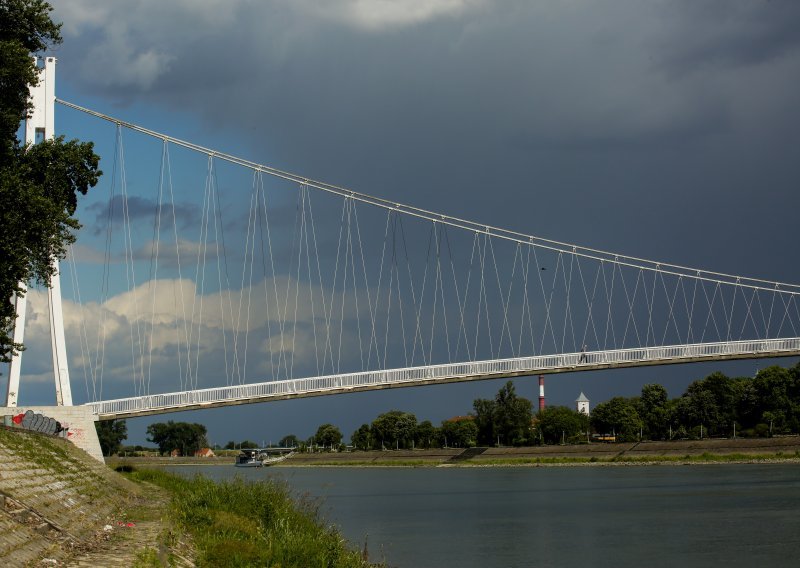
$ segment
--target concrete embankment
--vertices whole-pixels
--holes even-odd
[[[68,441],[46,435],[0,427],[0,565],[5,567],[54,566],[133,566],[140,552],[149,547],[157,547],[163,530],[160,519],[165,497],[157,490],[148,488],[146,494],[142,487],[125,479]]]

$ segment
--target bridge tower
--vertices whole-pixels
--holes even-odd
[[[58,258],[53,260],[54,271],[48,287],[49,317],[54,376],[56,392],[56,405],[61,406],[73,406],[66,353]],[[26,120],[25,137],[25,144],[35,144],[54,137],[55,75],[56,57],[44,57],[43,66],[39,68],[39,59],[35,58],[39,74],[39,84],[29,90],[33,105],[31,116]],[[5,407],[18,407],[18,401],[22,353],[17,353],[9,363],[8,382]],[[14,297],[16,316],[13,338],[15,343],[23,343],[27,299],[24,294]],[[23,291],[27,291],[26,283],[19,283]]]

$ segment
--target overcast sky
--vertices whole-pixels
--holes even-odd
[[[415,0],[406,2],[350,0],[274,2],[54,0],[55,18],[63,22],[64,43],[55,53],[59,60],[56,96],[200,144],[370,194],[530,234],[683,265],[786,282],[799,282],[797,222],[800,172],[800,4],[792,0],[548,1]],[[213,443],[246,437],[273,442],[290,432],[306,438],[323,422],[338,424],[346,435],[381,412],[398,407],[435,422],[470,410],[473,398],[493,396],[502,382],[488,382],[322,398],[174,415],[169,418],[207,423]],[[547,380],[550,402],[571,405],[582,389],[594,404],[615,395],[635,395],[645,382],[662,381],[676,397],[689,382],[717,369],[732,375],[751,374],[763,361],[563,375]],[[143,442],[147,418],[129,422],[133,442]],[[516,381],[524,395],[535,398],[534,378]]]

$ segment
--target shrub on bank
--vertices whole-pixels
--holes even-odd
[[[156,484],[170,491],[172,495],[172,512],[176,521],[193,539],[196,545],[198,566],[271,566],[294,567],[321,566],[336,568],[361,568],[370,566],[360,553],[349,549],[348,544],[335,528],[324,524],[319,514],[317,505],[311,500],[293,501],[288,488],[284,483],[272,480],[255,482],[240,480],[215,482],[201,476],[187,479],[160,471],[138,470],[131,474],[132,478]]]

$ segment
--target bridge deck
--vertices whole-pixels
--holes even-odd
[[[99,420],[117,419],[164,413],[305,397],[383,389],[534,375],[704,361],[784,357],[800,355],[800,338],[787,338],[638,348],[536,356],[416,367],[352,373],[220,387],[191,391],[160,394],[88,403]]]

